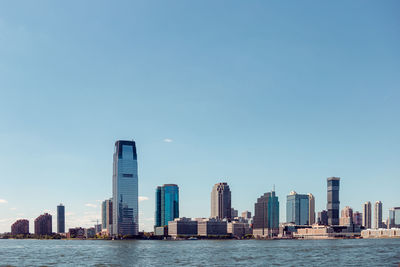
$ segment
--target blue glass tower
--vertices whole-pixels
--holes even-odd
[[[168,225],[168,221],[172,221],[176,218],[179,218],[179,187],[175,184],[165,184],[162,186],[158,186],[156,190],[156,204],[155,223],[155,227],[163,226]]]
[[[115,143],[115,147],[113,159],[113,235],[138,235],[138,172],[137,159],[136,146],[134,141],[124,141],[120,140]]]
[[[309,219],[309,214],[310,210],[309,203],[309,195],[303,194],[297,194],[297,193],[293,191],[287,196],[286,211],[286,222],[290,222],[293,223],[297,225],[308,225],[310,224]]]

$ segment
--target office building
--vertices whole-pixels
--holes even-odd
[[[309,222],[308,224],[310,225],[315,224],[315,197],[310,193],[308,194],[309,200]]]
[[[165,184],[162,186],[158,186],[156,190],[156,202],[155,223],[155,227],[167,226],[169,221],[173,221],[175,218],[179,218],[179,187],[175,184]]]
[[[113,200],[111,197],[110,199],[104,200],[102,203],[102,222],[101,227],[102,225],[102,230],[106,230],[104,232],[108,235],[112,235],[112,231],[113,227],[112,228],[113,220]]]
[[[113,213],[112,217],[113,221],[112,225],[113,229],[112,234],[116,236],[122,236],[126,235],[130,236],[134,235],[138,235],[138,224],[139,220],[138,215],[138,171],[137,158],[136,145],[134,141],[124,141],[120,140],[115,143],[115,148],[113,158]]]
[[[241,217],[249,220],[250,218],[251,220],[251,212],[246,210],[247,211],[242,212]]]
[[[374,226],[376,229],[383,228],[382,221],[382,203],[381,201],[377,201],[375,202],[374,211]]]
[[[29,234],[29,221],[25,219],[20,219],[13,223],[11,227],[11,234],[13,235],[17,235],[21,234],[24,235]]]
[[[340,178],[338,177],[330,177],[328,178],[327,179],[327,203],[328,221],[328,225],[339,225],[339,211],[340,207],[339,194]]]
[[[257,238],[263,238],[275,236],[279,233],[279,203],[278,198],[275,194],[275,190],[271,192],[268,192],[258,198],[255,204],[255,211],[253,219],[253,235]]]
[[[84,230],[84,234],[85,238],[94,238],[96,235],[96,229],[93,227],[89,228],[85,228]]]
[[[65,209],[64,205],[61,204],[57,206],[57,233],[65,233]]]
[[[252,232],[249,224],[250,223],[237,221],[227,222],[227,233],[232,235],[233,237],[237,238],[241,238],[245,236],[245,235],[252,234]]]
[[[400,207],[396,207],[389,209],[388,227],[389,228],[400,228]]]
[[[67,234],[67,238],[81,238],[81,239],[85,238],[85,229],[81,227],[77,227],[75,228],[70,228]]]
[[[232,219],[238,217],[238,210],[236,210],[233,208],[231,208],[231,217]]]
[[[318,212],[318,219],[317,221],[318,225],[322,225],[327,226],[328,224],[328,212],[325,210],[320,211],[322,212]]]
[[[201,236],[223,236],[227,235],[227,221],[214,218],[208,218],[206,219],[197,219],[198,231],[198,235]]]
[[[371,224],[371,203],[368,201],[363,204],[363,222],[362,226],[366,229],[370,229],[372,227]]]
[[[357,211],[355,212],[353,212],[353,222],[355,225],[362,226],[362,213],[361,213]]]
[[[310,225],[310,219],[313,215],[309,213],[315,214],[315,211],[311,211],[310,206],[311,201],[313,206],[314,197],[311,194],[297,194],[294,190],[287,196],[286,209],[286,223],[293,223],[297,225]],[[310,196],[311,195],[311,199]]]
[[[182,236],[182,237],[186,237],[195,236],[198,234],[198,222],[195,220],[191,220],[190,218],[186,218],[182,217],[184,218],[177,218],[172,221],[168,221],[168,235],[169,235],[174,238]]]
[[[34,222],[34,233],[37,235],[51,235],[52,233],[52,217],[50,214],[46,213],[45,213],[36,218]]]
[[[231,192],[228,184],[224,182],[225,183],[219,183],[215,184],[212,190],[211,195],[211,218],[225,219],[224,218],[230,219],[232,218],[231,213]]]
[[[353,211],[351,207],[347,206],[346,207],[342,209],[341,214],[340,221],[340,225],[345,226],[349,226],[353,224]]]

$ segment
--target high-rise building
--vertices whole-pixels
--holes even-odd
[[[286,209],[286,222],[291,223],[298,225],[312,225],[315,221],[315,202],[314,198],[312,194],[297,194],[294,190],[287,196]],[[313,220],[310,222],[311,218]],[[310,206],[311,203],[311,208]]]
[[[61,204],[57,206],[57,233],[65,233],[65,206]]]
[[[320,225],[328,225],[328,212],[325,210],[320,211],[322,212],[318,212],[318,218],[317,223]]]
[[[138,171],[137,158],[136,145],[134,141],[126,141],[120,140],[115,142],[115,148],[113,158],[113,218],[113,235],[138,235],[138,224],[139,220],[138,215]]]
[[[327,203],[328,221],[328,225],[339,225],[339,210],[340,206],[339,195],[340,177],[330,177],[328,178],[327,179]]]
[[[362,226],[366,229],[370,229],[372,227],[371,224],[371,203],[368,201],[363,204],[363,219]]]
[[[106,230],[108,235],[112,235],[113,214],[113,211],[112,198],[105,200],[102,203],[102,223],[101,225],[102,229]]]
[[[224,218],[230,219],[232,218],[231,213],[231,192],[229,186],[226,182],[222,182],[224,183],[219,183],[215,184],[212,190],[211,195],[211,218],[225,219]]]
[[[52,233],[52,216],[46,212],[35,219],[34,224],[35,231],[33,232],[37,235],[51,235]]]
[[[232,219],[238,217],[238,210],[237,210],[233,208],[231,208],[231,217]]]
[[[361,213],[357,211],[355,212],[353,212],[353,223],[358,226],[362,226],[362,213]]]
[[[310,193],[308,194],[309,200],[309,225],[311,225],[315,224],[315,197]]]
[[[378,228],[383,228],[382,221],[382,203],[381,201],[377,201],[375,202],[374,211],[374,224],[375,228],[380,229]]]
[[[175,184],[165,184],[162,186],[158,186],[156,190],[156,204],[155,223],[155,227],[167,226],[169,221],[174,221],[175,218],[179,218],[179,187]]]
[[[255,237],[270,237],[278,234],[279,230],[279,203],[278,198],[275,194],[275,190],[271,192],[268,192],[258,198],[255,204],[255,211],[253,219],[253,233]]]
[[[349,226],[353,224],[353,209],[351,207],[347,206],[344,208],[343,208],[341,212],[340,225],[345,226]]]
[[[11,233],[12,235],[25,234],[29,234],[29,221],[25,219],[20,219],[13,223],[11,227]]]

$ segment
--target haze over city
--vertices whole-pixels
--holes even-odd
[[[285,221],[286,197],[292,190],[302,194],[311,193],[315,196],[315,211],[326,209],[326,177],[341,176],[340,193],[341,210],[345,205],[361,212],[363,202],[380,200],[383,204],[383,218],[387,217],[389,208],[399,206],[400,166],[399,83],[400,41],[398,12],[400,3],[388,0],[384,6],[376,1],[341,1],[342,5],[306,1],[285,3],[278,1],[244,3],[237,1],[224,1],[208,3],[177,1],[150,1],[142,2],[120,1],[116,5],[105,1],[33,2],[0,2],[0,232],[9,232],[11,223],[20,218],[28,218],[32,229],[34,218],[46,211],[54,215],[59,202],[65,205],[66,227],[91,226],[101,220],[100,203],[112,195],[112,158],[115,140],[136,140],[139,186],[139,230],[152,231],[154,224],[156,186],[169,183],[179,184],[180,217],[210,217],[210,194],[214,183],[227,182],[232,193],[232,206],[240,212],[245,210],[254,211],[254,204],[258,197],[274,187],[280,202],[280,221]]]

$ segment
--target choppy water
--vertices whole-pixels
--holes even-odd
[[[154,265],[163,266],[186,266],[190,265],[199,266],[211,265],[222,266],[240,265],[247,266],[266,266],[270,265],[283,266],[398,266],[400,262],[400,239],[383,239],[377,240],[370,239],[366,240],[231,240],[216,241],[210,240],[184,241],[149,241],[143,240],[121,241],[87,240],[0,240],[0,266],[52,266],[56,265],[69,266],[87,265],[92,266],[150,266]]]

